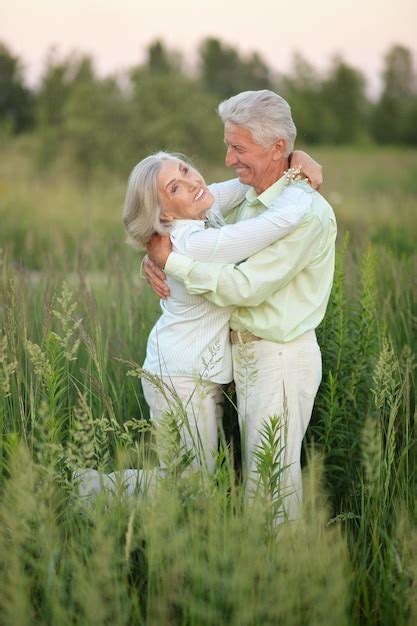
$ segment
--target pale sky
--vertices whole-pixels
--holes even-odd
[[[157,38],[161,38],[169,47],[181,50],[187,62],[192,66],[198,45],[205,36],[214,36],[239,49],[241,53],[258,51],[273,70],[283,72],[290,69],[293,51],[300,51],[319,71],[328,67],[331,55],[341,53],[345,60],[365,73],[372,93],[378,88],[384,53],[392,43],[400,43],[410,48],[417,58],[417,0],[312,0],[296,0],[292,3],[287,0],[127,0],[0,0],[0,38],[24,63],[26,77],[32,86],[38,80],[49,48],[54,45],[60,55],[65,56],[73,50],[90,54],[94,58],[98,72],[102,75],[121,69],[125,69],[143,61],[146,46]]]

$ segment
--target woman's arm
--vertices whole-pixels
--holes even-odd
[[[206,261],[230,263],[239,263],[295,230],[302,222],[308,212],[311,205],[312,190],[306,185],[300,187],[295,185],[288,188],[276,199],[268,210],[258,217],[220,228],[203,228],[201,222],[189,223],[183,227],[179,227],[171,233],[171,239],[175,252],[185,255],[197,261]]]
[[[309,181],[310,185],[316,190],[319,189],[323,182],[322,166],[318,163],[306,152],[300,150],[296,150],[291,154],[290,167],[294,169],[300,168]]]
[[[214,202],[210,209],[209,213],[225,215],[238,205],[245,199],[246,193],[250,187],[241,183],[238,178],[233,179],[218,183],[214,183],[208,186],[210,191],[214,197]]]
[[[244,200],[247,192],[250,187],[241,183],[238,178],[237,178],[209,185],[209,188],[215,199],[210,212],[226,215]],[[301,168],[302,172],[308,180],[313,189],[319,189],[323,181],[322,170],[322,166],[318,163],[306,152],[299,150],[295,150],[291,155],[290,167],[295,168]]]

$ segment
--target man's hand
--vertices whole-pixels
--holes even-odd
[[[148,256],[153,263],[162,269],[164,268],[169,255],[172,250],[172,245],[169,236],[163,235],[154,234],[148,242],[147,247]]]
[[[323,183],[322,166],[315,161],[310,155],[303,151],[297,150],[293,152],[291,160],[291,167],[294,168],[300,167],[314,189],[318,190]]]
[[[144,277],[150,285],[153,290],[160,298],[165,299],[170,295],[170,291],[166,281],[166,276],[162,269],[165,265],[172,248],[171,242],[169,236],[162,236],[156,234],[152,236],[147,245],[148,256],[144,258],[143,267]]]
[[[158,297],[162,299],[166,299],[170,294],[170,290],[166,282],[166,277],[165,273],[146,256],[143,261],[142,265],[144,277]]]

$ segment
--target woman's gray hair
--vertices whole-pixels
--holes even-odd
[[[178,155],[161,151],[145,158],[136,165],[129,176],[124,206],[122,216],[123,222],[128,236],[126,241],[136,248],[143,248],[154,233],[166,235],[171,231],[172,224],[161,219],[162,209],[158,195],[157,176],[164,161],[169,160],[183,159],[182,155]]]
[[[255,142],[268,149],[278,138],[286,141],[286,157],[293,151],[297,131],[291,113],[291,108],[285,99],[270,90],[259,90],[242,92],[220,103],[217,112],[224,123],[229,122],[249,130]]]

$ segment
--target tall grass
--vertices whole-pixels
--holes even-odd
[[[151,477],[156,462],[146,408],[136,374],[144,357],[147,335],[158,313],[158,301],[137,279],[136,260],[103,245],[93,237],[83,262],[72,266],[77,239],[85,232],[74,217],[56,217],[74,234],[74,250],[44,240],[55,262],[46,261],[39,246],[30,249],[27,230],[19,252],[13,229],[2,234],[4,247],[0,261],[0,625],[86,624],[201,625],[365,625],[407,626],[417,622],[417,451],[415,399],[416,288],[414,279],[415,255],[406,247],[398,249],[388,239],[375,241],[371,222],[340,241],[334,287],[326,317],[318,332],[323,354],[323,380],[304,447],[304,507],[301,521],[277,525],[280,439],[279,420],[272,420],[266,429],[257,455],[263,484],[256,497],[245,499],[232,453],[224,440],[219,450],[214,477],[187,468],[187,450],[182,450],[175,430],[182,408],[173,406],[171,459],[157,481],[141,482],[136,497],[128,496],[122,479],[111,490],[85,498],[73,472],[89,467],[121,477],[123,468],[145,468]],[[33,216],[34,233],[40,228],[41,218]],[[85,273],[100,266],[105,274]],[[77,191],[72,188],[73,200],[79,209]],[[337,157],[350,164],[347,152]]]
[[[262,464],[263,494],[249,505],[242,495],[228,448],[221,449],[215,479],[177,470],[166,473],[154,495],[98,497],[91,508],[85,506],[72,479],[74,468],[89,467],[109,471],[153,465],[145,408],[136,378],[128,375],[133,361],[142,362],[148,330],[157,313],[153,297],[120,272],[110,273],[107,285],[90,290],[81,282],[76,288],[47,281],[34,284],[5,261],[2,273],[1,346],[0,369],[1,461],[0,548],[2,556],[1,578],[3,623],[24,624],[128,624],[279,624],[412,624],[416,577],[411,553],[416,540],[416,424],[411,401],[415,362],[410,346],[397,353],[388,334],[378,304],[374,253],[370,251],[363,257],[358,294],[350,295],[345,276],[347,244],[341,248],[331,304],[320,334],[325,372],[306,446],[305,521],[296,525],[274,527],[276,448],[273,422],[258,456]]]

